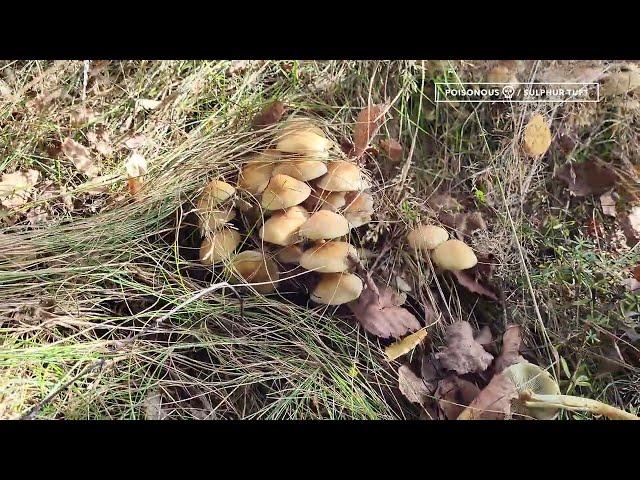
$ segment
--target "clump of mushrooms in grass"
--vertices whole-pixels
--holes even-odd
[[[465,270],[473,267],[479,262],[472,248],[462,241],[455,239],[449,239],[449,234],[445,229],[439,226],[426,224],[420,224],[407,234],[407,241],[418,257],[421,258],[428,253],[433,263],[442,270],[456,271]]]

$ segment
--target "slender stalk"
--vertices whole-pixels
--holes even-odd
[[[640,420],[640,417],[612,406],[595,400],[579,397],[567,395],[545,395],[535,394],[529,391],[525,391],[520,394],[520,400],[529,408],[547,408],[552,407],[557,408],[561,408],[572,411],[587,411],[595,414],[602,415],[608,418],[616,420]]]

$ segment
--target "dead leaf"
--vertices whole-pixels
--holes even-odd
[[[392,361],[412,351],[427,335],[426,326],[416,332],[407,336],[400,340],[390,345],[385,348],[385,353],[389,361]]]
[[[579,197],[597,194],[599,195],[608,191],[616,184],[618,177],[612,167],[595,159],[591,159],[579,164],[567,163],[558,169],[555,174],[556,177],[567,183],[569,189],[572,194]]]
[[[479,294],[487,297],[495,301],[498,301],[498,298],[495,293],[488,288],[484,286],[474,279],[468,272],[464,271],[452,271],[453,276],[455,277],[459,284],[471,292]]]
[[[631,209],[628,215],[628,221],[635,234],[636,237],[640,236],[640,206],[635,206],[631,208]]]
[[[444,225],[455,230],[457,237],[462,240],[466,237],[470,237],[475,231],[488,229],[480,211],[473,211],[475,212],[461,213],[457,213],[441,212],[438,216],[438,220]]]
[[[403,153],[403,149],[401,144],[396,140],[391,138],[389,139],[384,139],[380,141],[380,146],[383,151],[387,154],[392,161],[398,161],[402,159]]]
[[[600,87],[600,94],[606,97],[625,94],[640,87],[640,72],[633,70],[628,71],[614,72],[605,76]]]
[[[508,325],[503,335],[503,339],[501,353],[496,359],[494,365],[494,370],[496,373],[500,373],[506,368],[516,363],[524,362],[525,360],[519,353],[522,341],[521,334],[521,327],[516,325]]]
[[[125,147],[131,150],[137,149],[141,147],[146,143],[147,139],[144,134],[140,134],[129,137],[123,143]]]
[[[616,202],[611,193],[605,193],[600,196],[600,201],[602,208],[604,214],[616,218]]]
[[[462,420],[498,420],[509,419],[511,416],[511,401],[519,396],[518,395],[515,384],[508,378],[501,374],[496,374],[492,379],[489,384],[485,387],[462,413],[457,419]]]
[[[30,169],[25,172],[19,171],[12,173],[2,174],[0,182],[0,204],[10,209],[19,207],[27,203],[32,189],[39,179],[40,173],[36,170]]]
[[[147,110],[152,110],[156,109],[161,105],[162,101],[150,99],[138,99],[136,102],[136,107]]]
[[[476,398],[480,391],[476,385],[455,375],[451,375],[439,381],[435,394],[440,408],[444,413],[445,417],[450,420],[457,419],[464,409]]]
[[[523,147],[526,153],[533,156],[543,155],[548,149],[551,144],[552,135],[548,125],[544,117],[539,114],[535,114],[526,125],[524,132]]]
[[[445,339],[446,345],[435,357],[445,369],[454,371],[459,374],[473,373],[485,371],[491,363],[493,359],[492,355],[484,350],[481,344],[474,339],[471,325],[466,321],[460,321],[450,325],[447,329]]]
[[[228,75],[233,75],[237,73],[240,73],[247,69],[249,65],[250,65],[252,61],[250,60],[234,60],[236,61],[232,61],[227,71]]]
[[[362,110],[359,114],[356,120],[356,124],[354,130],[354,156],[358,157],[362,155],[368,147],[371,141],[376,134],[378,130],[384,122],[384,115],[387,109],[385,105],[370,105]]]
[[[76,126],[80,126],[88,123],[92,121],[95,117],[95,113],[89,108],[85,106],[81,106],[70,113],[70,121],[72,125]]]
[[[283,102],[279,101],[274,101],[274,102],[265,107],[260,113],[255,116],[252,122],[253,127],[258,129],[266,127],[277,123],[282,117],[285,111],[285,106]]]
[[[4,80],[0,79],[0,98],[3,98],[8,101],[13,101],[14,97],[13,93],[11,89]]]
[[[639,281],[634,278],[629,278],[628,279],[624,279],[621,281],[622,287],[623,285],[627,291],[634,292],[640,290],[640,281]]]
[[[108,192],[110,188],[110,184],[118,177],[114,175],[104,175],[95,177],[77,187],[77,191],[80,193],[86,193],[96,195]]]
[[[62,88],[57,88],[50,91],[43,93],[39,95],[35,98],[26,102],[25,106],[30,110],[37,113],[42,113],[46,111],[51,105],[54,101],[62,97],[63,93]]]
[[[366,331],[382,338],[394,337],[400,338],[407,333],[415,331],[421,328],[420,324],[413,314],[401,306],[404,302],[404,298],[386,286],[378,287],[368,276],[366,280],[367,287],[357,300],[349,303],[349,307]]]
[[[633,275],[635,279],[640,281],[640,265],[639,265],[635,267],[633,271]]]
[[[463,206],[455,198],[448,194],[444,193],[435,193],[428,198],[428,203],[431,208],[436,211],[457,212],[463,209]]]
[[[34,226],[43,222],[47,220],[48,216],[47,213],[42,206],[38,206],[26,212],[26,218],[30,225]]]
[[[72,161],[74,165],[80,172],[84,173],[91,178],[97,176],[99,172],[99,167],[95,164],[93,159],[92,159],[88,148],[80,144],[67,136],[63,142],[61,148],[64,155]]]
[[[488,326],[483,326],[478,334],[475,338],[475,341],[480,344],[484,346],[490,344],[493,340],[492,332]]]
[[[436,389],[438,380],[444,377],[446,373],[439,362],[436,358],[434,353],[432,353],[423,355],[421,366],[421,376],[430,393],[433,393]]]
[[[95,130],[87,133],[87,139],[94,150],[103,155],[108,155],[112,153],[113,149],[111,145],[111,141],[109,133],[105,126],[98,126]]]
[[[162,403],[162,398],[161,393],[157,390],[155,390],[150,392],[148,396],[144,399],[143,404],[145,412],[145,420],[164,420],[169,416],[167,411],[163,408]]]
[[[144,184],[144,175],[148,172],[146,159],[141,155],[137,153],[132,153],[125,162],[125,166],[128,177],[127,186],[128,184],[128,189],[131,195],[136,195],[140,190]]]
[[[429,401],[431,393],[422,380],[412,371],[408,365],[401,365],[398,370],[398,383],[400,391],[411,403],[415,403],[423,405]]]

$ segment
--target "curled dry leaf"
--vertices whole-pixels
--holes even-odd
[[[578,197],[604,193],[614,187],[618,178],[616,173],[613,168],[593,158],[579,164],[567,163],[558,169],[555,174],[556,177],[567,183],[569,189],[572,194]]]
[[[62,151],[67,158],[71,160],[76,168],[83,173],[90,177],[94,177],[98,175],[99,171],[99,167],[94,162],[88,148],[80,144],[67,136],[61,145]]]
[[[467,406],[476,398],[480,391],[476,385],[455,375],[451,375],[439,381],[435,394],[440,408],[447,419],[452,420],[457,419]]]
[[[520,349],[522,341],[521,334],[521,327],[514,325],[509,325],[506,329],[503,338],[501,353],[496,359],[494,365],[494,369],[495,373],[500,373],[506,368],[516,363],[524,362],[525,360],[520,354]]]
[[[548,149],[551,143],[552,136],[548,125],[543,116],[539,114],[535,114],[530,120],[526,126],[524,132],[523,147],[526,153],[532,156],[536,156],[543,155]]]
[[[445,339],[447,346],[434,356],[445,369],[453,371],[459,374],[473,373],[485,371],[491,363],[493,359],[492,355],[484,350],[483,346],[474,339],[471,325],[467,321],[462,321],[451,324],[447,329]]]
[[[498,298],[494,292],[477,281],[466,271],[452,271],[453,276],[455,277],[459,284],[471,292],[479,294],[489,298],[495,301],[498,301]]]
[[[399,338],[408,333],[420,329],[420,324],[413,314],[401,306],[404,302],[404,298],[396,293],[390,288],[386,286],[377,286],[370,277],[366,277],[366,283],[367,287],[361,294],[358,300],[348,303],[349,308],[366,331],[382,338],[394,337]]]
[[[477,396],[466,409],[462,412],[458,418],[460,420],[498,420],[509,419],[511,416],[511,402],[518,397],[518,395],[515,384],[508,378],[501,374],[496,374],[489,383]]]
[[[414,349],[427,335],[426,327],[425,327],[415,332],[392,344],[385,348],[385,353],[389,361],[393,361],[403,355],[408,353]]]
[[[125,162],[125,166],[127,173],[128,179],[127,183],[129,192],[134,196],[141,189],[144,183],[144,176],[147,172],[147,163],[145,158],[141,155],[137,153],[132,153]]]
[[[283,102],[279,101],[274,101],[274,102],[265,107],[262,111],[255,116],[252,122],[253,128],[263,128],[277,123],[282,117],[285,111],[285,106]]]
[[[616,202],[611,193],[605,193],[600,196],[600,201],[602,208],[604,214],[615,218],[617,214],[616,209]]]
[[[384,116],[387,109],[386,105],[369,105],[360,112],[356,120],[356,124],[354,130],[354,156],[358,157],[362,155],[368,147],[371,141],[376,134],[378,130],[384,122]]]
[[[2,174],[0,182],[0,204],[5,207],[10,208],[17,208],[25,204],[28,200],[31,191],[39,179],[40,173],[36,170],[30,169],[25,172],[20,171],[8,174]]]
[[[419,377],[412,371],[408,365],[401,365],[398,370],[398,383],[401,393],[412,403],[423,405],[428,402],[432,392],[420,377]]]
[[[402,159],[403,151],[402,145],[396,140],[391,138],[389,139],[384,139],[380,141],[380,147],[387,155],[392,161],[398,161]]]

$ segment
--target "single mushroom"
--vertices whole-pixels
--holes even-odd
[[[308,181],[319,177],[323,175],[327,172],[327,167],[324,162],[316,160],[292,160],[278,163],[273,170],[273,174],[284,174],[301,181]]]
[[[299,265],[300,257],[302,256],[303,252],[302,248],[298,245],[291,245],[286,247],[285,247],[277,252],[276,257],[278,261],[284,264],[292,264]]]
[[[198,201],[197,207],[199,212],[205,212],[211,210],[221,203],[223,203],[235,194],[235,188],[224,181],[215,180],[208,183],[205,187]]]
[[[236,210],[231,208],[226,210],[214,210],[199,214],[199,227],[202,236],[220,229],[224,227],[229,222],[236,218]]]
[[[421,224],[409,232],[407,236],[407,240],[412,249],[420,251],[428,250],[432,250],[449,239],[449,233],[443,228],[438,226]]]
[[[200,261],[206,265],[212,265],[227,260],[233,253],[240,243],[241,239],[239,232],[228,228],[224,228],[214,232],[211,236],[204,239],[201,244],[199,254]]]
[[[345,201],[346,205],[344,209],[343,213],[352,228],[356,228],[366,224],[372,220],[372,216],[374,212],[374,205],[373,196],[366,192],[350,192],[346,194]]]
[[[264,294],[274,291],[276,287],[275,283],[279,280],[279,272],[277,264],[271,259],[265,256],[262,252],[255,250],[242,251],[232,259],[232,270],[248,283],[262,283],[262,285],[251,285],[258,292]]]
[[[363,190],[371,186],[361,170],[356,164],[341,160],[329,162],[327,166],[327,173],[318,180],[315,184],[320,188],[329,191],[356,191]]]
[[[276,213],[267,220],[260,230],[259,234],[261,239],[267,242],[283,246],[289,246],[300,241],[301,239],[298,233],[299,228],[309,219],[309,214],[302,206],[293,206],[283,212]]]
[[[348,192],[337,192],[325,191],[316,187],[313,189],[311,194],[305,202],[305,206],[309,212],[314,212],[320,210],[329,210],[335,212],[342,208],[346,203],[345,197]]]
[[[357,299],[360,295],[363,289],[363,281],[357,276],[350,273],[327,273],[322,275],[320,280],[311,294],[311,300],[317,303],[328,305],[340,305]]]
[[[267,210],[278,210],[283,209],[300,204],[310,196],[311,189],[307,184],[287,175],[281,174],[277,174],[272,177],[267,187],[262,193],[261,206]]]
[[[347,219],[342,215],[326,210],[321,210],[314,213],[299,229],[299,235],[304,238],[312,240],[331,239],[339,237],[348,234],[350,228]]]
[[[444,270],[448,270],[455,271],[469,269],[476,265],[478,261],[476,256],[471,248],[462,241],[455,239],[451,239],[443,242],[434,249],[431,255],[433,262],[439,267]]]
[[[276,150],[283,152],[301,154],[311,156],[317,159],[328,157],[328,151],[331,146],[331,142],[326,137],[321,129],[313,124],[312,120],[306,119],[291,119],[284,123],[277,139]]]
[[[323,243],[316,243],[304,252],[300,258],[300,266],[308,270],[315,270],[322,273],[327,273],[342,272],[349,269],[352,265],[351,256],[357,257],[357,251],[355,247],[347,242],[330,241]]]
[[[274,161],[279,158],[270,153],[263,153],[254,156],[244,165],[238,177],[238,187],[254,195],[261,194],[267,186],[272,175],[275,165]]]

